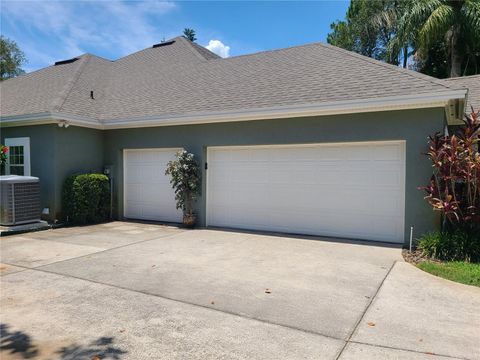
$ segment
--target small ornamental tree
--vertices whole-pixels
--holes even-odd
[[[432,205],[433,209],[442,213],[442,231],[456,230],[460,228],[467,231],[480,231],[480,155],[479,151],[480,137],[480,123],[479,112],[475,112],[472,107],[472,112],[465,116],[464,124],[459,127],[452,136],[447,136],[437,133],[429,137],[429,149],[427,155],[432,160],[433,174],[431,178],[430,185],[419,188],[426,191],[427,195],[425,199]]]
[[[199,167],[194,158],[194,155],[184,150],[182,150],[176,153],[176,159],[168,162],[165,174],[171,176],[170,182],[175,191],[176,209],[182,209],[183,213],[183,222],[187,225],[194,225],[195,221],[194,206],[195,201],[200,192],[200,172]]]

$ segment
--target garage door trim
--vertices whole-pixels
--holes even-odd
[[[211,158],[211,152],[217,150],[253,149],[272,148],[293,148],[317,146],[320,147],[325,146],[346,145],[344,146],[357,145],[376,145],[401,144],[402,158],[403,163],[401,167],[402,174],[400,183],[401,191],[400,209],[399,213],[401,213],[401,243],[403,243],[405,235],[405,220],[406,180],[406,140],[380,140],[378,141],[369,141],[333,142],[311,143],[281,144],[270,144],[248,145],[234,145],[230,146],[226,145],[218,146],[208,146],[206,150],[206,163],[208,163]],[[205,181],[205,227],[214,226],[216,225],[210,225],[211,211],[209,204],[210,192],[209,178],[210,172],[208,168],[205,176],[206,180]],[[387,242],[400,243],[396,241],[384,241]],[[334,237],[334,236],[325,235],[325,236]],[[318,236],[322,236],[320,233]]]

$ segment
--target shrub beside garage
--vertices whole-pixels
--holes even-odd
[[[426,191],[426,199],[435,211],[440,212],[442,219],[442,228],[440,232],[425,235],[419,242],[419,248],[429,256],[440,260],[455,261],[480,262],[480,154],[479,150],[480,136],[480,114],[472,109],[471,113],[465,116],[464,124],[452,130],[452,135],[436,133],[429,138],[429,148],[427,154],[432,163],[433,174],[429,185],[421,188]]]
[[[433,174],[430,180],[430,184],[420,188],[426,191],[426,199],[435,211],[440,212],[442,221],[442,230],[423,235],[418,242],[418,251],[414,253],[407,253],[406,260],[414,263],[420,268],[435,275],[470,285],[480,286],[480,112],[476,112],[472,109],[471,113],[465,116],[464,124],[451,129],[450,134],[434,134],[429,139],[429,148],[427,154],[432,163]]]
[[[91,224],[103,222],[109,220],[110,204],[110,185],[108,177],[102,174],[91,173],[93,174],[82,174],[72,175],[67,178],[64,184],[62,197],[65,220],[69,223],[82,225],[83,224]]]

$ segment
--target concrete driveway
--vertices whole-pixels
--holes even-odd
[[[108,359],[384,359],[480,359],[480,289],[461,285],[431,276],[402,261],[400,248],[371,243],[331,241],[323,239],[292,237],[213,230],[187,230],[148,224],[114,222],[95,226],[58,229],[1,238],[1,333],[0,352],[2,359],[91,359],[96,357]]]

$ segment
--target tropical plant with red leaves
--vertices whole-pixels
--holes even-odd
[[[427,192],[426,199],[436,211],[441,211],[443,219],[443,230],[462,228],[468,231],[480,231],[480,155],[479,151],[480,137],[480,119],[479,112],[475,112],[472,107],[472,112],[465,115],[464,123],[450,136],[437,133],[429,137],[427,156],[432,160],[433,174],[429,185],[419,188]]]
[[[7,160],[7,154],[9,149],[8,147],[4,145],[0,145],[0,165],[5,165]]]

